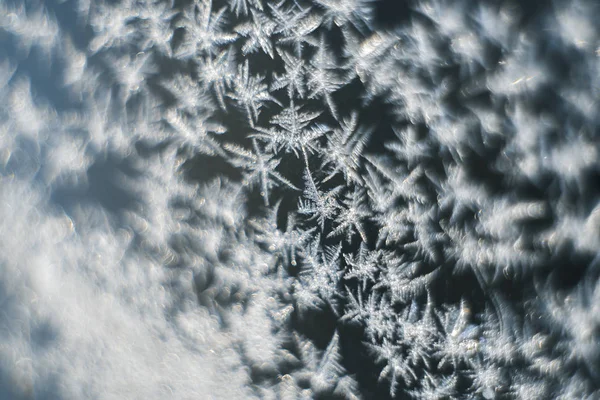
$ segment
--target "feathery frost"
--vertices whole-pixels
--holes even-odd
[[[288,399],[361,398],[472,399],[591,399],[600,397],[600,185],[598,100],[600,93],[600,7],[590,0],[554,1],[534,7],[512,1],[459,2],[431,0],[411,2],[391,27],[384,2],[369,0],[70,0],[55,2],[28,1],[0,3],[0,306],[0,398]]]

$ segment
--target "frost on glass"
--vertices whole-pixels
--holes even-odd
[[[40,2],[0,2],[0,362],[0,398],[97,399],[247,399],[388,399],[592,399],[600,396],[600,188],[598,99],[600,94],[600,8],[592,1],[553,1],[539,7],[513,2],[415,1],[398,12],[372,0],[75,0]]]

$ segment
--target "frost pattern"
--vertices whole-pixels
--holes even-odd
[[[0,3],[0,253],[0,397],[73,399],[156,398],[241,398],[590,399],[600,397],[600,163],[598,100],[600,93],[600,8],[591,1],[556,2],[536,8],[514,2],[451,2],[440,0],[414,2],[393,28],[377,21],[377,4],[369,0],[122,0],[71,0],[56,2],[33,1]]]

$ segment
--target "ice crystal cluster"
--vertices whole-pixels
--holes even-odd
[[[371,0],[8,0],[0,3],[0,399],[35,399],[592,399],[600,397],[600,6],[593,0],[530,2],[492,0],[379,2]]]

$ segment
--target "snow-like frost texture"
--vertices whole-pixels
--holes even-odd
[[[554,1],[537,6],[510,1],[414,1],[395,18],[384,2],[368,0],[82,0],[48,1],[1,2],[0,8],[0,399],[248,399],[402,399],[591,399],[600,397],[600,146],[598,108],[600,89],[600,7],[590,0]]]

